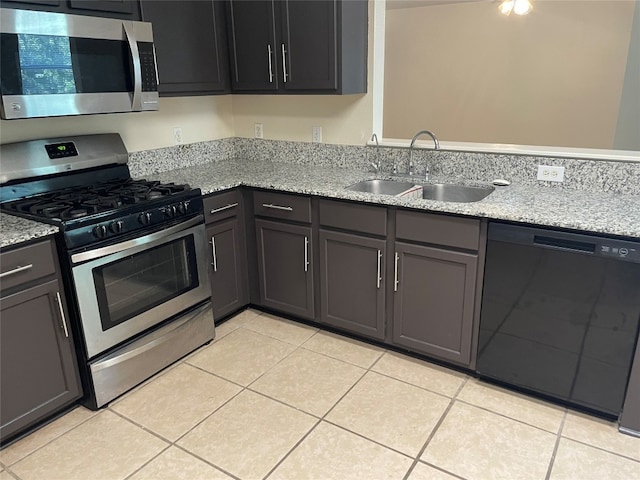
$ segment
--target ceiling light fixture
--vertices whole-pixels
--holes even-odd
[[[530,0],[503,0],[499,6],[499,9],[502,14],[508,15],[512,12],[518,15],[525,15],[531,12],[533,8]]]

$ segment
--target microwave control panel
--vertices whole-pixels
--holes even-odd
[[[141,66],[142,84],[142,92],[156,92],[158,89],[158,83],[156,75],[156,65],[154,48],[153,43],[145,42],[137,42]]]

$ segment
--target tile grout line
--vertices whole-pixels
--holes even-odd
[[[205,417],[199,421],[187,431],[172,441],[158,434],[135,421],[120,413],[111,409],[111,407],[107,408],[113,413],[136,426],[160,439],[168,444],[165,448],[146,462],[133,472],[125,477],[125,480],[129,478],[157,458],[163,453],[173,446],[198,459],[219,470],[237,480],[237,477],[225,471],[216,465],[177,444],[182,439],[198,426],[205,421],[211,416],[226,405],[232,400],[242,393],[247,388],[241,387],[243,388],[215,409]]]
[[[602,452],[610,454],[636,463],[640,463],[640,459],[633,458],[626,455],[603,448],[586,442],[569,437],[563,436],[564,439],[598,450]],[[625,434],[620,434],[623,435]]]
[[[369,371],[363,368],[364,372],[353,384],[335,403],[332,407],[327,410],[324,414],[308,432],[285,454],[282,459],[278,462],[268,471],[266,475],[263,479],[267,479],[297,448],[323,421],[329,422],[325,420],[326,416],[334,409],[337,404],[341,402],[364,377],[367,373]],[[294,408],[294,407],[288,406]]]
[[[98,412],[91,416],[58,435],[35,449],[11,464],[5,464],[5,469],[10,469],[10,467],[18,463],[31,456],[56,440],[79,427],[90,420],[94,418],[101,413],[107,409],[103,410]],[[76,409],[72,409],[64,415],[55,419],[52,423],[58,420],[71,413],[71,412]],[[87,408],[80,404],[75,408]],[[36,430],[28,435],[34,434],[38,431]],[[15,444],[19,443],[22,439],[19,439]],[[46,425],[42,427],[43,429]],[[88,409],[86,410],[93,411]]]
[[[451,399],[449,404],[443,413],[433,429],[422,447],[417,454],[412,464],[407,472],[403,478],[403,480],[407,480],[415,468],[421,457],[429,444],[436,434],[438,430],[448,415],[450,411],[455,403],[458,396],[468,381],[469,377],[467,377],[461,384],[458,388],[455,394]],[[437,467],[441,470],[443,468]],[[444,470],[445,472],[449,473],[448,471]]]
[[[453,398],[453,397],[438,391],[432,390],[427,388],[396,377],[375,370],[371,370],[372,373],[375,373],[390,379],[398,381],[407,385],[415,387],[427,392],[449,399]],[[466,383],[467,377],[465,374],[465,378],[461,380],[463,380],[463,384]]]
[[[510,420],[514,421],[521,424],[541,431],[546,433],[550,433],[557,436],[557,431],[555,432],[545,429],[539,426],[528,423],[524,421],[490,409],[490,408],[483,406],[477,405],[468,401],[460,399],[456,399],[461,403],[487,412],[501,417]],[[564,412],[563,417],[562,422],[564,419]]]
[[[549,480],[551,475],[559,445],[562,437],[562,433],[567,416],[567,412],[566,408],[563,417],[561,421],[560,428],[558,429],[557,436],[550,460],[545,478],[545,480]]]
[[[123,479],[123,480],[127,480],[144,468],[161,455],[165,452],[170,449],[172,445],[168,444],[159,452],[155,455],[154,455],[149,459],[137,468],[132,472],[126,475]]]

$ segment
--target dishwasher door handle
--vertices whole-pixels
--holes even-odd
[[[533,244],[540,247],[556,249],[569,252],[584,253],[595,253],[596,249],[596,244],[594,243],[585,242],[549,236],[538,235],[534,235],[533,240]]]

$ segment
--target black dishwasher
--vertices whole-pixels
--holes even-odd
[[[489,226],[478,349],[477,370],[480,376],[508,384],[611,416],[618,416],[621,411],[638,333],[640,317],[640,243],[616,239],[491,222]]]

